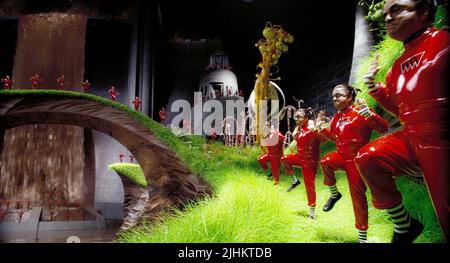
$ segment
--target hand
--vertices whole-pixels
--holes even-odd
[[[315,130],[318,132],[322,131],[323,129],[328,128],[330,127],[330,123],[323,120],[317,120],[315,124]]]
[[[357,113],[365,117],[366,119],[372,117],[373,115],[371,111],[370,112],[370,108],[364,105],[363,106],[359,111],[358,109]]]
[[[375,77],[379,70],[379,55],[376,55],[376,56],[370,65],[369,70],[364,77],[364,82],[367,86],[368,84],[369,91],[374,91],[379,88],[375,85]]]
[[[330,126],[329,119],[329,118],[325,116],[325,110],[320,110],[315,121],[314,120],[315,130],[320,132],[322,130]]]

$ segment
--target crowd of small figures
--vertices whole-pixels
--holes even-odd
[[[41,84],[43,80],[38,74],[33,74],[30,78],[31,85],[31,89],[39,89]],[[5,77],[0,79],[2,84],[2,88],[5,90],[11,90],[15,81],[9,77],[11,76],[7,75]],[[57,90],[65,90],[68,83],[65,79],[64,75],[60,75],[56,80],[57,86]],[[109,96],[112,101],[116,101],[117,98],[120,93],[116,89],[113,85],[108,91]],[[91,84],[89,80],[85,80],[81,85],[84,93],[89,93],[91,88]],[[136,111],[139,111],[142,101],[136,96],[132,103]]]
[[[56,200],[49,200],[45,206],[41,205],[37,205],[30,200],[22,201],[24,200],[4,200],[0,199],[0,223],[9,221],[13,221],[21,223],[27,219],[33,208],[38,206],[44,208],[41,216],[41,220],[46,221],[60,221],[81,220],[85,220],[88,214],[83,210],[80,201]]]

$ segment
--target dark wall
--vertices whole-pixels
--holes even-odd
[[[129,62],[130,48],[130,42],[132,26],[128,23],[120,21],[90,19],[87,26],[86,45],[85,70],[85,78],[91,82],[92,86],[91,93],[101,96],[109,98],[108,89],[113,85],[119,92],[118,101],[125,101],[128,85]]]
[[[175,45],[167,44],[175,38],[199,40],[204,39],[219,39],[223,45],[223,50],[229,57],[230,64],[238,79],[239,88],[243,90],[247,98],[253,89],[257,64],[261,61],[261,56],[254,44],[263,37],[261,33],[267,20],[280,25],[295,37],[295,41],[289,47],[289,52],[283,55],[279,61],[279,75],[282,79],[278,83],[285,92],[289,104],[297,105],[292,96],[301,98],[311,104],[326,104],[326,90],[339,83],[347,81],[350,69],[354,35],[354,22],[356,1],[325,1],[267,0],[244,1],[240,0],[223,0],[211,1],[201,0],[188,2],[171,0],[157,1],[147,15],[154,17],[153,37],[155,41],[154,60],[154,104],[153,109],[157,111],[168,102],[172,90],[181,87],[196,91],[201,72],[206,65],[197,61],[208,55],[195,51],[187,55],[180,55]],[[130,75],[130,46],[132,42],[133,16],[123,20],[103,19],[89,19],[86,43],[86,68],[85,77],[93,83],[93,93],[108,97],[107,91],[112,84],[120,90],[119,101],[125,97],[123,89],[130,85],[129,78],[134,78],[136,74]],[[16,36],[15,21],[0,21],[2,32],[2,41],[0,41],[0,76],[11,74]],[[87,1],[85,5],[100,14],[105,13],[120,14],[122,9],[131,10],[136,7],[136,1],[131,1],[123,8],[125,2],[115,1],[105,4],[101,1],[95,1],[96,5],[92,7]],[[194,57],[196,53],[201,53],[201,58]],[[321,95],[323,99],[312,97]]]
[[[187,39],[215,38],[222,40],[224,52],[229,55],[229,61],[233,71],[237,75],[239,88],[244,90],[247,99],[253,89],[257,65],[261,60],[261,56],[258,50],[254,45],[259,39],[263,38],[262,31],[267,21],[280,25],[295,37],[294,43],[290,44],[288,53],[282,55],[279,61],[279,72],[275,77],[279,76],[283,78],[278,83],[285,92],[288,104],[297,105],[292,96],[299,98],[312,103],[317,102],[312,98],[319,88],[324,92],[328,89],[332,89],[335,84],[348,81],[352,57],[354,34],[354,25],[356,1],[305,1],[283,0],[259,0],[251,1],[233,0],[201,1],[177,3],[170,0],[161,2],[163,39],[168,40],[176,36]],[[180,71],[174,71],[171,76],[157,75],[160,79],[159,83],[169,84],[174,76],[184,73]],[[159,60],[160,65],[170,65],[172,58],[167,57]],[[331,101],[322,100],[321,103],[331,105]],[[186,82],[185,86],[194,85]]]
[[[12,77],[13,64],[16,46],[17,40],[17,29],[18,23],[17,19],[7,19],[1,20],[0,18],[0,32],[1,36],[0,45],[0,77],[2,78],[8,75]]]
[[[128,73],[130,46],[131,24],[125,22],[108,20],[92,20],[88,20],[86,40],[85,76],[92,84],[92,93],[101,96],[108,97],[108,89],[112,85],[121,91],[125,93],[128,83]],[[2,37],[0,44],[0,76],[12,75],[17,38],[17,31],[18,19],[9,19],[7,20],[0,20],[0,30]]]

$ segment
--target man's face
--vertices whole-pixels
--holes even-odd
[[[300,111],[301,112],[296,112],[294,117],[296,124],[296,125],[301,127],[302,126],[307,122],[307,117],[306,119],[305,113]]]
[[[345,87],[341,86],[337,86],[333,89],[333,93],[332,94],[334,107],[338,110],[342,110],[346,108],[352,104],[352,99],[351,95]]]
[[[387,0],[387,1],[384,7],[383,15],[387,28],[387,32],[392,38],[403,42],[404,41],[415,32],[429,24],[426,12],[419,13],[419,11],[415,9],[415,4],[413,0]]]

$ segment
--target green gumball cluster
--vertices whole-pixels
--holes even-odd
[[[270,65],[276,65],[282,53],[286,52],[290,49],[286,46],[294,41],[294,37],[290,34],[282,29],[282,27],[277,25],[272,25],[269,21],[262,32],[265,39],[259,40],[260,41],[254,45],[258,47],[263,57],[263,58],[267,58],[271,61]],[[262,67],[261,63],[258,67]]]

